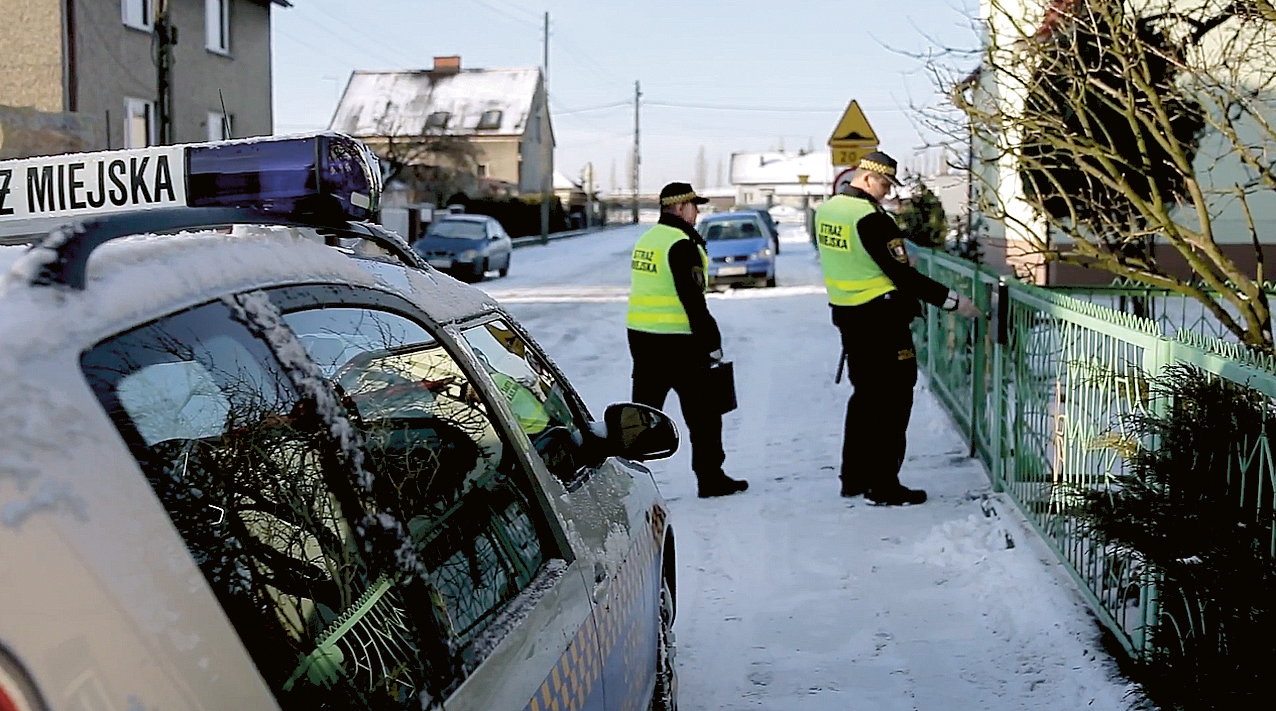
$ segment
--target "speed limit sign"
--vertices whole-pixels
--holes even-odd
[[[850,185],[851,181],[855,174],[856,168],[852,167],[850,168],[845,168],[836,175],[833,186],[833,195],[843,194]]]

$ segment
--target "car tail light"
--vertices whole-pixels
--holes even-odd
[[[48,707],[43,701],[32,679],[18,663],[15,657],[4,647],[0,644],[0,711],[48,711]]]

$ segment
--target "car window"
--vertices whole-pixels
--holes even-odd
[[[706,241],[755,238],[761,236],[757,223],[751,219],[743,219],[741,220],[716,220],[707,224],[704,234]]]
[[[335,307],[288,313],[284,318],[328,378],[334,382],[364,434],[371,468],[390,484],[396,504],[421,547],[445,607],[445,626],[454,643],[466,645],[483,636],[485,623],[531,581],[549,558],[558,556],[542,517],[535,515],[527,478],[515,455],[494,424],[492,412],[464,371],[433,336],[417,323],[400,315],[371,309]]]
[[[460,368],[417,323],[393,315],[348,308],[291,313],[286,320],[338,392],[363,440],[363,462],[352,470],[336,457],[333,425],[318,414],[318,400],[304,393],[265,341],[217,301],[111,338],[86,352],[81,365],[282,709],[420,708],[422,699],[451,690],[508,629],[494,623],[499,611],[561,556],[529,496],[528,484]],[[370,532],[368,520],[401,533],[398,544]]]
[[[470,220],[449,220],[445,219],[432,224],[427,232],[428,236],[447,238],[478,239],[484,239],[486,229],[483,223]]]
[[[505,321],[496,320],[465,330],[462,334],[508,403],[519,425],[551,472],[566,483],[575,480],[582,465],[579,459],[579,443],[584,442],[578,418],[569,404],[571,400],[568,389],[540,354]]]

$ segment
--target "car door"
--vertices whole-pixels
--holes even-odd
[[[362,423],[374,469],[392,473],[394,494],[413,534],[427,542],[423,553],[447,612],[443,623],[450,648],[456,650],[460,684],[445,702],[449,710],[538,707],[603,709],[604,687],[599,669],[594,615],[579,557],[522,452],[493,394],[474,378],[472,357],[408,303],[381,293],[343,289],[340,297],[317,291],[322,301],[308,305],[296,289],[271,295],[283,303],[286,321]],[[418,482],[454,498],[440,523],[428,523],[437,508],[436,495],[422,496]]]
[[[494,222],[493,228],[494,230],[493,242],[494,251],[497,256],[496,262],[500,264],[503,269],[508,270],[512,257],[512,241],[508,234],[499,222]]]
[[[592,649],[593,620],[586,588],[572,568],[576,560],[521,462],[489,418],[490,410],[457,362],[417,319],[385,309],[358,305],[364,293],[335,285],[246,293],[197,307],[110,339],[85,354],[84,372],[118,428],[281,709],[403,708],[523,708],[567,652]],[[557,690],[581,698],[580,708],[602,708],[601,681],[591,693],[580,684]]]
[[[601,458],[587,449],[588,412],[578,395],[531,338],[508,317],[501,316],[464,327],[461,334],[497,387],[541,466],[563,489],[558,499],[566,511],[572,533],[585,545],[593,570],[588,580],[598,619],[608,709],[631,709],[646,703],[654,682],[659,615],[658,600],[664,553],[666,511],[649,470],[637,463],[612,457]]]

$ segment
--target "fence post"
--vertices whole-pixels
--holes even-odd
[[[1001,492],[1005,490],[1004,467],[1005,440],[1003,436],[1005,432],[1005,385],[1004,362],[1009,333],[1009,289],[1004,277],[999,277],[993,307],[992,371],[991,408],[992,412],[989,436],[990,458],[989,466],[994,492]]]
[[[1152,651],[1149,630],[1155,623],[1159,614],[1159,585],[1161,576],[1158,571],[1145,568],[1142,575],[1142,583],[1140,587],[1140,622],[1130,634],[1132,646],[1136,654],[1143,660],[1147,660]],[[1168,408],[1168,403],[1153,396],[1151,380],[1161,376],[1165,368],[1174,362],[1174,342],[1164,337],[1158,337],[1153,345],[1145,349],[1143,360],[1144,375],[1148,380],[1146,408],[1157,414],[1164,414]],[[1144,442],[1144,446],[1152,448],[1160,447],[1157,441]]]
[[[987,349],[984,341],[987,332],[982,318],[975,318],[970,321],[972,345],[970,423],[970,456],[974,458],[978,454],[981,414],[987,410],[987,373],[986,363]],[[972,276],[971,293],[970,299],[980,311],[986,313],[989,305],[986,291],[982,285],[980,268],[976,265]]]
[[[930,304],[923,304],[927,317],[925,321],[927,347],[925,369],[929,378],[935,378],[935,355],[937,337],[939,310]],[[924,259],[926,276],[934,279],[934,251],[926,254]]]

